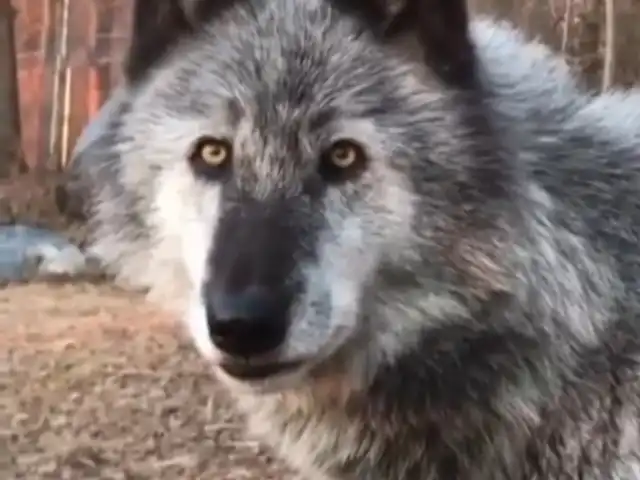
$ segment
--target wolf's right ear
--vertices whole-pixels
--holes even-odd
[[[477,72],[475,49],[470,36],[467,0],[330,0],[337,8],[347,11],[364,20],[367,24],[381,40],[390,43],[399,37],[409,37],[415,40],[414,44],[418,50],[419,60],[427,65],[436,76],[452,87],[467,88],[475,86]]]
[[[179,40],[185,36],[193,33],[201,23],[219,14],[238,0],[134,0],[132,25],[129,44],[124,67],[124,73],[126,81],[131,84],[141,79],[149,69],[156,65]]]

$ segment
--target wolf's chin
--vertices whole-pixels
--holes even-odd
[[[214,373],[218,380],[233,392],[249,394],[273,394],[296,388],[303,383],[308,374],[311,365],[307,363],[299,363],[295,367],[283,369],[282,371],[265,376],[254,378],[240,377],[232,374],[219,364],[214,366]]]

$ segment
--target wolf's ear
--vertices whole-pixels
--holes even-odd
[[[330,0],[338,8],[349,10],[357,16],[365,20],[383,40],[391,42],[400,37],[410,37],[415,39],[422,60],[441,80],[454,87],[469,88],[476,84],[476,57],[469,29],[469,14],[466,0]]]
[[[127,82],[134,83],[138,80],[165,55],[171,46],[182,36],[189,33],[192,27],[183,0],[133,0],[133,11],[132,26],[130,34],[130,40],[124,66],[124,74]]]
[[[193,33],[202,22],[210,19],[235,3],[235,0],[134,0],[132,26],[124,68],[124,74],[127,82],[134,83],[167,54],[171,47],[184,36]]]

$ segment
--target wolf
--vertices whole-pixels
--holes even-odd
[[[250,431],[308,480],[625,480],[640,479],[640,93],[634,90],[591,93],[556,54],[503,21],[471,15],[461,0],[137,0],[122,86],[76,150],[75,171],[90,188],[88,210],[94,252],[112,275],[182,314],[197,349],[245,415]]]

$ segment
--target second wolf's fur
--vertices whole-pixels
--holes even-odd
[[[198,350],[212,363],[246,415],[253,430],[307,477],[324,480],[457,479],[640,479],[640,366],[640,93],[618,92],[595,96],[586,93],[562,62],[541,45],[528,42],[509,26],[482,18],[468,23],[463,1],[199,0],[156,2],[139,1],[124,93],[100,134],[81,148],[77,171],[94,187],[91,209],[95,252],[120,280],[151,291],[154,297],[184,311]],[[222,355],[211,340],[205,298],[229,287],[264,281],[299,284],[287,315],[287,333],[276,360],[305,359],[298,372],[245,383],[222,371]],[[330,183],[317,173],[322,150],[338,137],[363,144],[369,159],[364,168],[341,183]],[[194,141],[205,134],[230,139],[234,153],[232,170],[224,180],[204,177],[186,161]]]

